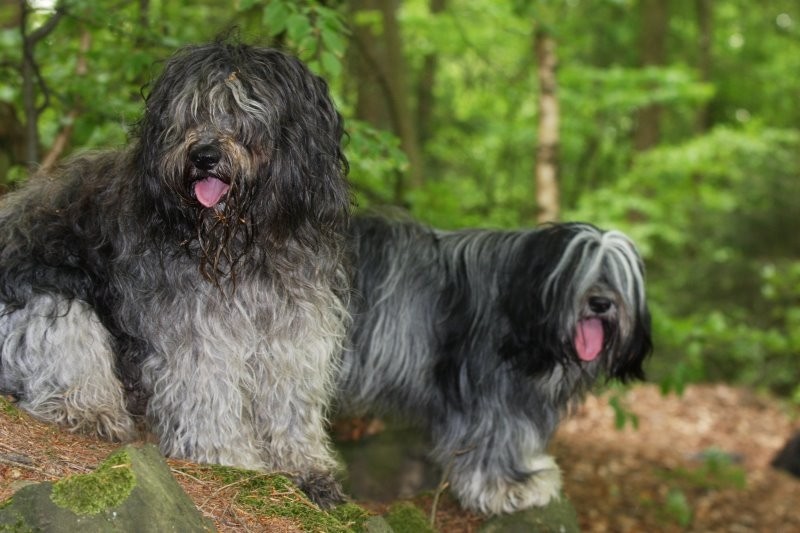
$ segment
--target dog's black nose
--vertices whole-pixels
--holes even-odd
[[[205,170],[212,170],[220,160],[222,156],[221,151],[215,145],[209,144],[203,144],[192,148],[189,155],[191,161],[198,169]]]
[[[600,314],[607,312],[611,307],[613,302],[609,298],[596,296],[589,298],[588,303],[590,309],[593,313]]]

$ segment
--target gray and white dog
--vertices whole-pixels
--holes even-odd
[[[529,231],[437,231],[412,222],[365,216],[352,220],[350,237],[355,265],[355,294],[352,300],[354,326],[340,377],[339,401],[343,413],[399,413],[420,421],[428,428],[433,447],[432,456],[448,475],[450,486],[465,507],[487,514],[505,513],[547,503],[559,494],[561,483],[559,468],[545,449],[558,423],[571,404],[578,402],[600,375],[624,380],[643,377],[642,362],[651,349],[650,319],[645,296],[643,264],[633,243],[619,231],[605,232],[585,223],[556,224]]]
[[[0,207],[0,390],[15,395],[24,409],[43,420],[121,440],[134,435],[133,411],[141,398],[147,401],[146,415],[165,455],[203,462],[290,473],[316,502],[327,505],[341,498],[325,424],[337,362],[348,323],[347,300],[349,280],[343,267],[343,234],[352,200],[345,180],[348,165],[340,148],[344,128],[323,81],[297,59],[277,50],[221,41],[182,49],[166,62],[146,101],[145,110],[127,149],[78,156],[3,198]]]

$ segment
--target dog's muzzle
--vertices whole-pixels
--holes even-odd
[[[586,304],[586,315],[577,322],[574,344],[577,355],[581,361],[590,362],[598,358],[604,348],[606,335],[603,319],[611,314],[614,309],[615,304],[612,299],[604,296],[590,296]]]
[[[189,158],[193,165],[199,178],[194,184],[194,194],[199,203],[208,208],[213,207],[218,204],[231,187],[227,182],[214,172],[223,155],[220,149],[215,144],[201,144],[192,148],[189,154]]]

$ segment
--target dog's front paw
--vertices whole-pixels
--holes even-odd
[[[311,472],[296,476],[293,480],[297,485],[308,497],[313,502],[323,509],[329,509],[344,502],[346,498],[341,486],[331,473],[320,472]]]
[[[464,507],[489,515],[510,513],[536,506],[546,506],[553,500],[558,499],[562,486],[560,470],[552,457],[545,455],[536,456],[527,466],[530,473],[521,478],[510,478],[504,475],[495,475],[489,471],[474,472],[471,476],[453,479],[453,489]]]
[[[101,395],[96,393],[86,395],[79,386],[72,390],[43,400],[39,399],[35,404],[25,401],[21,403],[22,407],[30,411],[33,416],[48,423],[53,423],[65,427],[71,431],[96,435],[107,440],[118,442],[126,442],[134,439],[138,435],[133,419],[125,409],[121,394],[105,402],[101,402]]]

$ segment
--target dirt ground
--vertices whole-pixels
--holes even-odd
[[[577,510],[583,531],[591,532],[795,532],[800,531],[800,480],[771,468],[768,463],[792,433],[800,427],[800,412],[774,399],[745,390],[721,385],[689,386],[682,396],[663,396],[654,385],[643,385],[630,389],[621,396],[621,404],[638,419],[638,428],[615,429],[615,411],[610,407],[608,395],[590,398],[560,427],[551,449],[562,468],[566,493]],[[53,480],[68,474],[90,472],[116,445],[73,434],[40,423],[12,410],[0,411],[0,502],[29,481]],[[175,476],[203,513],[213,519],[220,531],[294,531],[291,525],[255,516],[231,503],[233,487],[218,486],[174,469]],[[462,511],[447,497],[438,505],[437,524],[443,532],[475,532],[482,519]],[[431,496],[422,496],[415,502],[430,510]],[[382,507],[371,502],[359,502],[374,510]],[[170,460],[173,467],[181,464]]]
[[[590,398],[576,415],[562,424],[554,443],[554,452],[564,472],[565,490],[577,509],[583,530],[592,532],[685,531],[710,532],[800,532],[800,480],[770,467],[769,463],[798,425],[798,412],[773,399],[746,390],[721,386],[690,386],[682,396],[662,396],[656,386],[642,386],[631,389],[624,397],[624,405],[638,416],[638,429],[614,430],[614,413],[605,398]]]

